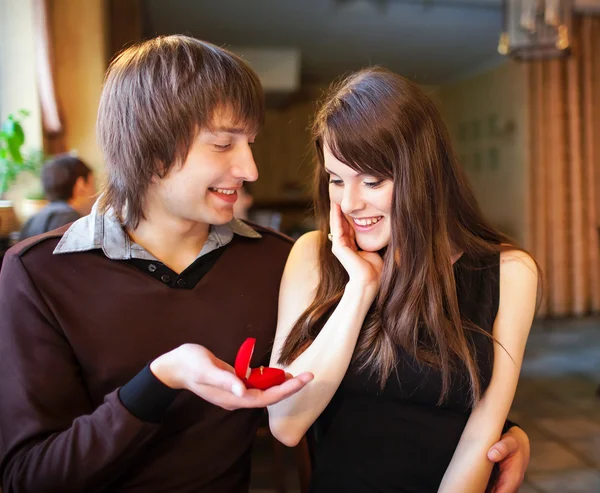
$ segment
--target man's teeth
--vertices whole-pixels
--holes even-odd
[[[223,189],[210,187],[209,189],[212,191],[219,193],[220,193],[227,195],[233,195],[235,192],[235,190],[227,189]]]
[[[383,217],[378,217],[374,218],[368,218],[362,219],[355,218],[353,219],[355,223],[356,224],[360,226],[369,226],[375,224],[380,221]]]

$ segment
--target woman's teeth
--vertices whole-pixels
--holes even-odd
[[[228,189],[224,189],[209,187],[209,191],[210,190],[214,192],[221,193],[227,195],[233,195],[235,192],[235,190]]]
[[[381,220],[383,216],[378,216],[380,217],[368,218],[353,218],[354,223],[358,225],[359,226],[369,226],[375,224]]]

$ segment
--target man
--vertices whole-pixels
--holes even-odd
[[[4,493],[27,491],[197,492],[238,493],[248,490],[251,446],[262,409],[300,390],[313,376],[305,373],[265,391],[247,389],[231,369],[238,348],[247,337],[257,338],[251,367],[267,362],[275,328],[279,282],[291,243],[279,233],[233,220],[233,206],[243,182],[256,180],[257,172],[250,148],[264,115],[262,90],[255,74],[237,57],[213,45],[180,35],[154,39],[124,51],[109,67],[99,108],[98,135],[107,166],[107,182],[100,200],[90,215],[61,230],[24,241],[8,252],[0,278],[0,448],[0,472]],[[525,462],[521,445],[508,469],[512,477]],[[499,446],[519,443],[513,439]]]
[[[82,161],[71,154],[60,154],[44,164],[41,173],[41,180],[45,197],[50,203],[26,222],[21,231],[20,240],[50,231],[70,223],[89,213],[95,198],[95,187],[93,171]]]

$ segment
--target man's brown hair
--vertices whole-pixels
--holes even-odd
[[[125,227],[135,229],[144,215],[144,198],[152,179],[165,177],[176,164],[182,164],[199,129],[210,127],[216,111],[226,111],[239,124],[248,129],[248,133],[256,133],[264,120],[264,95],[259,79],[249,66],[235,55],[212,44],[182,35],[173,35],[149,40],[124,50],[112,61],[107,72],[101,97],[97,125],[98,140],[105,157],[107,175],[99,208],[105,212],[111,207],[120,217]]]

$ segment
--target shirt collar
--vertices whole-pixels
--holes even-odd
[[[135,258],[149,260],[158,260],[141,246],[131,240],[114,211],[110,210],[105,213],[98,212],[98,202],[95,203],[90,214],[74,222],[64,234],[54,251],[55,254],[59,254],[88,251],[100,248],[108,258],[115,260],[124,260]],[[261,238],[261,234],[242,221],[235,219],[226,224],[215,226],[211,225],[209,235],[198,257],[202,256],[231,242],[235,234],[249,238]]]

